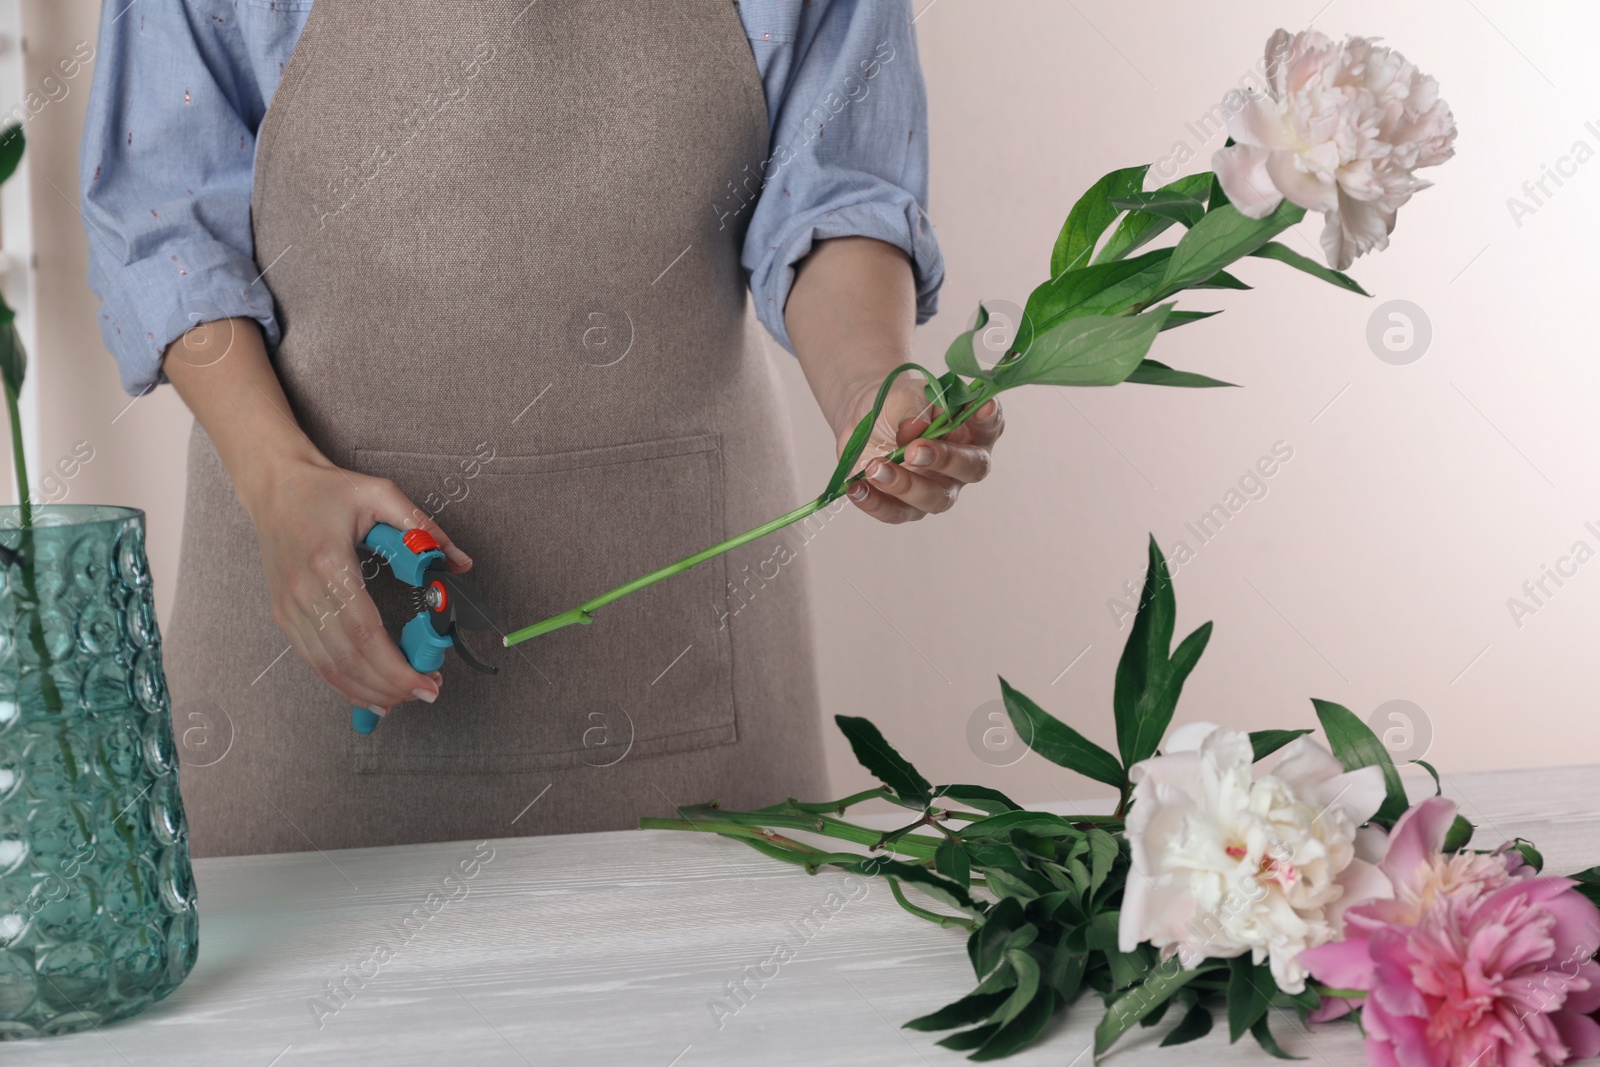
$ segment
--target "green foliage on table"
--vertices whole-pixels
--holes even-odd
[[[864,717],[835,717],[860,763],[882,784],[840,800],[817,803],[790,801],[751,812],[726,811],[714,803],[678,808],[678,818],[641,818],[640,828],[691,830],[736,838],[772,857],[815,872],[826,865],[885,879],[895,900],[912,915],[967,932],[967,951],[977,984],[969,995],[904,1025],[923,1031],[957,1031],[938,1043],[982,1061],[1002,1058],[1037,1040],[1053,1015],[1092,993],[1107,1009],[1095,1031],[1094,1052],[1100,1055],[1135,1025],[1155,1026],[1175,1004],[1183,1015],[1161,1044],[1174,1045],[1205,1037],[1219,1012],[1233,1042],[1248,1034],[1269,1054],[1283,1056],[1269,1025],[1273,1012],[1296,1012],[1303,1021],[1327,991],[1313,985],[1293,996],[1278,989],[1269,968],[1246,957],[1204,960],[1188,970],[1144,942],[1128,953],[1117,945],[1120,909],[1132,862],[1123,824],[1132,803],[1129,768],[1158,753],[1184,684],[1207,644],[1212,624],[1201,625],[1172,649],[1177,607],[1166,559],[1151,541],[1143,594],[1117,669],[1113,706],[1118,755],[1091,741],[1000,678],[1003,702],[1022,740],[1040,757],[1119,790],[1117,810],[1108,817],[1029,811],[994,789],[972,785],[934,785]],[[1392,760],[1371,730],[1343,708],[1319,700],[1315,706],[1334,751],[1349,769],[1373,764],[1393,771]],[[913,821],[885,833],[838,817],[868,799],[885,800],[915,812]],[[1255,759],[1263,759],[1311,729],[1269,729],[1249,734]],[[862,846],[864,851],[834,851],[786,835],[798,831]],[[936,907],[913,902],[905,886],[913,886]],[[1600,871],[1588,882],[1600,896]]]

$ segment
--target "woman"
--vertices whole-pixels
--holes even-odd
[[[506,626],[540,618],[789,509],[798,500],[782,403],[744,292],[765,329],[797,355],[817,401],[842,443],[886,372],[909,357],[913,325],[932,314],[943,268],[926,215],[925,103],[908,10],[898,3],[684,0],[669,7],[580,0],[398,0],[382,7],[332,0],[147,0],[107,6],[83,154],[83,198],[106,339],[133,394],[170,380],[194,413],[180,579],[165,659],[179,727],[210,721],[232,741],[183,771],[198,856],[631,827],[639,815],[716,798],[742,807],[820,791],[824,780],[803,579],[788,565],[798,541],[759,543],[608,607],[597,623],[503,650],[492,634],[475,650],[502,673],[414,672],[387,633],[416,610],[395,580],[356,555],[374,523],[428,530]],[[1002,420],[995,407],[956,438],[916,445],[903,466],[876,464],[855,506],[888,523],[941,511],[985,472]],[[919,385],[905,380],[893,394],[875,455],[926,426]],[[349,729],[349,703],[387,715],[370,737]]]

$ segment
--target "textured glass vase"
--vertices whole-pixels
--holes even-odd
[[[21,530],[16,506],[0,507],[0,896],[0,1040],[60,1033],[98,1025],[138,1012],[171,992],[188,975],[198,951],[195,897],[155,610],[144,544],[144,515],[133,509],[88,504],[35,507],[32,528]]]

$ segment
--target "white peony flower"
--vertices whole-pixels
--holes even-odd
[[[1303,950],[1337,938],[1344,909],[1363,900],[1392,896],[1391,885],[1375,864],[1382,847],[1382,835],[1357,834],[1384,801],[1383,773],[1374,766],[1347,773],[1328,750],[1302,736],[1288,745],[1270,774],[1254,777],[1248,734],[1207,724],[1194,724],[1172,731],[1163,753],[1132,767],[1133,803],[1125,826],[1133,857],[1120,915],[1119,948],[1128,952],[1145,940],[1189,968],[1208,958],[1230,958],[1249,952],[1255,964],[1267,959],[1279,988],[1292,993],[1303,991],[1306,972],[1297,959]]]
[[[1452,156],[1456,128],[1450,108],[1438,95],[1438,84],[1394,50],[1376,45],[1376,38],[1349,37],[1340,45],[1316,30],[1290,35],[1280,28],[1267,44],[1267,96],[1254,96],[1229,119],[1229,132],[1237,144],[1218,150],[1212,167],[1230,201],[1246,216],[1258,219],[1269,215],[1285,198],[1307,210],[1325,213],[1322,247],[1331,266],[1341,270],[1366,251],[1385,249],[1399,209],[1416,192],[1432,184],[1412,176],[1416,169],[1440,164]]]

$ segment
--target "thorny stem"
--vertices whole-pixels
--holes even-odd
[[[570,625],[586,625],[592,622],[595,611],[637,591],[688,570],[697,565],[804,519],[828,506],[848,491],[848,487],[864,478],[865,467],[830,494],[826,493],[787,514],[637,578],[565,612],[507,634],[502,643],[508,647]],[[943,411],[921,435],[921,439],[937,439],[953,431],[969,419],[1000,390],[990,382],[981,378],[976,394],[954,417]],[[901,463],[907,446],[900,446],[883,458],[886,462]]]

